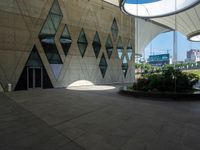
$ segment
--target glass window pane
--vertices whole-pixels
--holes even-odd
[[[107,68],[108,65],[107,64],[106,59],[103,53],[99,64],[99,65],[101,73],[103,78],[105,77],[105,75]]]
[[[92,45],[93,47],[93,49],[96,57],[97,59],[101,48],[101,44],[98,32],[96,32],[94,38]]]
[[[110,36],[109,34],[106,41],[106,45],[105,45],[108,56],[109,60],[110,59],[113,51],[113,46],[112,41]]]
[[[85,34],[84,29],[82,29],[79,35],[78,41],[77,42],[80,52],[83,58],[84,55],[88,44],[87,39]]]
[[[71,36],[69,31],[67,25],[65,25],[63,32],[60,38],[60,42],[64,52],[67,57],[67,55],[69,50],[71,46],[72,42]]]
[[[114,18],[111,28],[111,30],[114,41],[116,41],[118,35],[119,29],[118,31],[118,26],[115,18]]]

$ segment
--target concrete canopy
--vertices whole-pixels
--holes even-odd
[[[144,51],[147,45],[157,36],[161,33],[163,33],[171,31],[173,29],[167,28],[169,27],[164,26],[152,21],[147,21],[143,19],[137,18],[136,17],[135,22],[135,53],[139,54],[143,54]]]
[[[191,36],[190,35],[199,31],[200,31],[200,4],[199,4],[192,8],[177,14],[170,16],[160,18],[156,18],[152,19],[153,21],[158,22],[176,30],[182,33],[187,36]]]

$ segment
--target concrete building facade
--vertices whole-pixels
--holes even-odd
[[[187,57],[186,61],[189,62],[200,62],[200,50],[196,49],[192,49],[187,52]]]
[[[123,14],[118,7],[105,2],[101,0],[36,0],[32,1],[22,0],[0,0],[0,35],[0,82],[5,91],[10,82],[13,90],[25,90],[32,88],[67,87],[71,85],[94,84],[103,84],[116,83],[133,82],[134,78],[134,43],[135,25],[134,18]]]

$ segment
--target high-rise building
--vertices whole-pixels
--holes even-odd
[[[187,56],[186,61],[189,62],[200,62],[200,50],[198,49],[192,49],[187,52]]]

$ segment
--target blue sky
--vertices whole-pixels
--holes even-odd
[[[167,50],[170,54],[170,56],[173,56],[174,38],[174,33],[172,32],[166,32],[168,33],[163,33],[159,35],[155,38],[153,39],[151,43],[149,43],[147,47],[145,49],[145,58],[148,58],[149,55],[154,55],[167,53]],[[191,42],[187,40],[186,36],[178,32],[176,32],[177,37],[175,41],[177,42],[177,51],[178,61],[182,61],[185,60],[187,51],[191,49],[200,49],[200,42]]]

